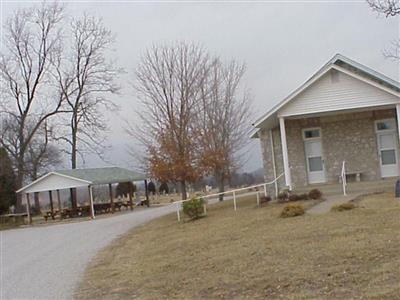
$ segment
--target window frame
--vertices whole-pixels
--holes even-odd
[[[397,130],[397,123],[395,119],[396,118],[385,118],[387,119],[383,119],[375,120],[374,124],[374,128],[376,133],[385,132],[392,132]],[[390,129],[378,129],[378,123],[382,123],[383,122],[393,122],[394,126],[394,128]]]
[[[302,135],[303,141],[315,140],[323,138],[322,137],[322,132],[321,127],[313,127],[309,128],[306,128],[302,129]],[[307,138],[305,135],[306,131],[312,131],[314,130],[318,130],[319,132],[319,136],[317,137],[313,137]]]

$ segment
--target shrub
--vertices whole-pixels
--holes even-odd
[[[288,201],[289,197],[289,193],[287,191],[283,191],[279,193],[277,199],[278,197],[278,202],[284,202]]]
[[[185,215],[194,220],[199,218],[203,215],[204,209],[203,207],[205,202],[203,198],[199,197],[195,197],[197,198],[192,198],[191,200],[184,202],[183,203],[183,211]]]
[[[315,200],[323,198],[322,197],[322,192],[318,189],[313,189],[309,192],[308,196],[310,196],[308,197]]]
[[[291,217],[299,216],[304,214],[305,212],[305,211],[302,205],[298,204],[290,204],[286,205],[280,215],[280,217],[284,218]]]
[[[299,194],[299,196],[298,194],[299,200],[308,200],[309,199],[309,195],[306,193],[302,193],[304,194]]]
[[[291,201],[297,201],[302,200],[299,195],[298,195],[294,193],[293,193],[289,195],[288,200]]]
[[[345,203],[338,205],[332,207],[331,210],[334,211],[340,212],[343,211],[354,209],[356,206],[352,203],[348,202],[346,203]]]
[[[298,204],[290,204],[286,205],[280,215],[282,218],[299,216],[304,214],[305,212],[305,211],[302,205]]]
[[[271,201],[273,199],[269,196],[261,196],[260,199],[260,204],[267,203]]]

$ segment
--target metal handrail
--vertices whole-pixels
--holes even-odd
[[[202,196],[198,196],[204,199],[205,198],[211,198],[216,197],[220,195],[228,194],[232,193],[233,195],[234,208],[235,212],[237,210],[236,199],[236,192],[238,192],[255,188],[263,186],[264,188],[264,195],[266,196],[268,195],[267,190],[267,185],[275,184],[285,173],[283,172],[277,177],[272,181],[260,184],[247,187],[243,188],[236,189],[214,194]],[[180,220],[180,212],[181,204],[185,202],[192,200],[190,199],[184,199],[186,200],[182,200],[174,201],[173,204],[176,204],[177,208],[177,216],[179,222]],[[257,204],[259,204],[259,195],[257,191]],[[204,211],[206,214],[206,204],[204,204]]]
[[[343,193],[345,197],[346,195],[346,191],[347,181],[346,176],[345,161],[343,161],[342,164],[342,169],[341,173],[342,183]]]

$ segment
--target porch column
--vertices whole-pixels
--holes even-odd
[[[90,204],[90,210],[91,218],[94,219],[95,219],[94,203],[93,196],[93,190],[92,186],[89,185],[88,190],[89,188]]]
[[[275,197],[279,196],[278,195],[278,183],[276,179],[277,175],[276,170],[276,164],[275,159],[274,148],[273,133],[271,128],[269,131],[269,132],[271,148],[271,153],[272,163],[274,179]]]
[[[396,107],[397,124],[398,128],[398,137],[400,141],[400,104],[397,104]]]
[[[279,120],[280,128],[281,140],[282,148],[283,160],[285,176],[285,181],[287,187],[288,185],[289,190],[292,190],[291,176],[290,171],[288,155],[287,142],[286,137],[285,122],[283,117],[280,117]]]

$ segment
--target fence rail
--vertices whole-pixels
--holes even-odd
[[[234,208],[235,212],[237,210],[236,195],[237,192],[243,191],[260,187],[264,187],[264,195],[267,196],[268,194],[267,189],[267,185],[272,185],[272,183],[275,187],[275,193],[277,196],[278,192],[278,188],[276,184],[277,182],[285,173],[282,173],[272,181],[260,184],[242,188],[227,191],[219,193],[211,194],[210,195],[198,196],[204,199],[207,198],[215,198],[221,195],[232,194],[233,198]],[[180,212],[183,203],[191,200],[192,199],[187,199],[185,200],[179,200],[172,203],[176,205],[177,211],[177,218],[179,222],[181,219]],[[259,193],[257,190],[257,205],[260,205],[260,200]],[[204,214],[208,213],[207,212],[206,203],[204,203]]]

